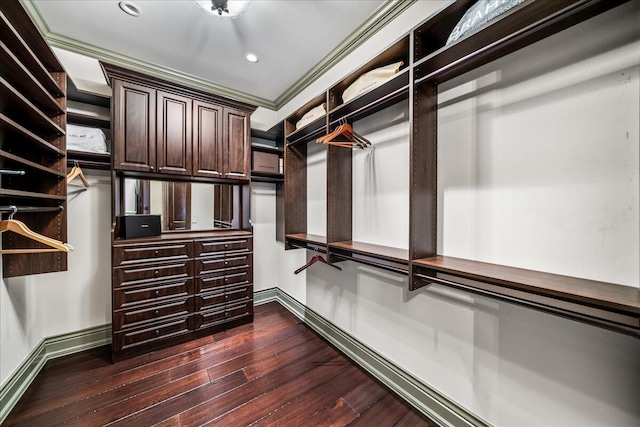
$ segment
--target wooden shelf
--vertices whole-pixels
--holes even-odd
[[[86,126],[102,128],[106,129],[110,129],[110,119],[100,116],[95,116],[72,111],[71,112],[68,108],[67,113],[67,122],[69,123]]]
[[[500,16],[487,25],[448,46],[443,47],[421,58],[416,58],[414,74],[417,83],[426,80],[434,80],[440,83],[474,69],[533,43],[621,4],[629,0],[594,1],[578,0],[557,0],[552,2],[543,2],[537,1],[527,2]],[[430,36],[426,33],[434,30],[428,21],[423,27],[416,28],[416,39]],[[450,21],[446,16],[446,9],[440,14],[431,19]],[[457,15],[464,11],[456,10]]]
[[[395,272],[407,275],[409,262],[409,250],[354,241],[345,241],[343,242],[329,243],[329,254],[334,258],[350,260]]]
[[[287,136],[287,145],[292,145],[309,142],[325,134],[326,132],[326,116],[323,116],[308,124],[301,128],[294,131]]]
[[[107,153],[92,153],[73,150],[67,150],[67,165],[73,166],[77,162],[79,166],[90,169],[107,170],[111,170],[111,154]]]
[[[63,157],[65,153],[61,150],[16,122],[1,113],[0,114],[0,129],[4,130],[6,134],[27,142],[31,144],[36,148],[40,150],[45,150],[55,154],[59,157]],[[7,140],[6,135],[4,140]]]
[[[31,100],[41,109],[53,115],[57,115],[64,114],[64,110],[60,106],[58,102],[42,85],[33,75],[13,54],[4,43],[0,41],[0,62],[4,66],[3,74],[9,81],[12,85],[18,89]]]
[[[266,182],[275,183],[284,182],[284,174],[274,173],[261,172],[251,171],[251,180],[257,182]]]
[[[0,197],[12,197],[24,199],[37,199],[57,201],[65,201],[67,196],[59,195],[42,193],[10,189],[2,188],[0,191]]]
[[[61,136],[65,134],[64,130],[23,95],[7,82],[4,78],[0,77],[0,98],[2,98],[2,104],[0,105],[1,113],[7,114],[8,111],[11,111],[11,115],[16,114],[29,123],[32,127],[37,128],[37,132],[46,135],[57,135]]]
[[[24,158],[0,149],[0,158],[7,159],[13,162],[21,165],[33,169],[59,177],[66,177],[66,173],[62,172],[49,168],[37,163],[31,161]]]
[[[554,274],[443,256],[429,258],[413,261],[414,275],[426,282],[431,281],[502,299],[585,321],[640,336],[640,289],[632,287]],[[459,279],[442,279],[442,273],[454,276]]]
[[[347,103],[342,104],[329,112],[329,116],[330,124],[336,124],[339,120],[344,119],[351,121],[355,121],[365,116],[373,114],[397,103],[408,99],[409,95],[409,69],[407,68],[395,76],[379,86],[360,95]]]
[[[257,144],[253,144],[252,143],[251,148],[252,151],[256,151],[281,155],[285,154],[284,153],[284,149],[279,147],[275,147]]]
[[[11,51],[31,72],[46,89],[55,97],[59,97],[64,96],[64,92],[48,70],[45,67],[41,61],[18,33],[11,23],[7,19],[4,13],[0,11],[0,31],[3,35],[3,39],[7,46]]]
[[[324,236],[309,234],[300,233],[298,234],[286,234],[285,238],[285,242],[288,249],[303,249],[314,250],[319,252],[326,253],[326,237]]]

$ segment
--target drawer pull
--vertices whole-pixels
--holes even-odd
[[[229,313],[227,312],[224,313],[225,318],[229,316]]]
[[[157,289],[154,293],[156,297],[160,295],[159,289],[158,291]]]
[[[224,247],[226,250],[228,248],[228,244],[225,244]]]
[[[228,301],[229,297],[228,295],[225,295],[224,299],[226,300],[224,301]]]
[[[159,275],[159,271],[157,270],[154,271],[154,276],[158,277],[157,276]]]
[[[226,261],[225,260],[224,265],[228,265],[228,261]]]
[[[159,251],[157,250],[155,250],[154,253],[155,256],[159,256]]]
[[[158,336],[160,335],[160,331],[158,330],[159,329],[155,330],[155,335]]]
[[[155,316],[158,317],[160,313],[159,314],[159,310],[156,310],[154,313]]]
[[[225,283],[228,283],[228,280],[230,279],[226,278],[224,279]]]

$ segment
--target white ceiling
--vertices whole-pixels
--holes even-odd
[[[37,0],[33,2],[51,33],[207,80],[230,89],[262,98],[273,102],[372,16],[386,0],[253,0],[245,13],[235,19],[223,19],[208,15],[189,0],[133,0],[142,11],[140,17],[132,17],[121,11],[116,0]],[[245,55],[249,52],[257,54],[261,60],[256,64],[247,63]]]

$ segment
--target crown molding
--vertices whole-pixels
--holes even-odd
[[[387,0],[370,18],[354,31],[339,45],[328,54],[324,58],[274,101],[252,95],[226,87],[196,76],[150,62],[144,61],[52,32],[42,17],[35,4],[30,0],[19,0],[47,42],[52,46],[63,49],[102,61],[189,87],[273,110],[278,110],[291,100],[309,85],[318,79],[322,74],[335,65],[410,6],[418,0]]]
[[[315,81],[323,74],[352,52],[418,0],[387,0],[370,18],[354,31],[340,44],[328,54],[309,71],[275,100],[275,104],[278,110],[289,102],[303,90]]]

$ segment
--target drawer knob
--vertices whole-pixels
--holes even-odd
[[[159,290],[157,290],[154,292],[155,296],[159,296],[160,294]]]
[[[226,283],[228,283],[228,278],[225,278],[224,281]]]
[[[158,329],[156,330],[155,331],[155,335],[158,336],[159,336],[160,332]]]
[[[159,310],[156,310],[154,313],[154,314],[156,317],[159,316]]]
[[[228,261],[226,261],[225,260],[224,265],[228,265]]]
[[[228,301],[229,297],[228,295],[225,295],[224,299],[226,300],[224,301]]]
[[[228,315],[228,312],[225,312],[224,314],[225,318],[228,317],[229,313]]]
[[[228,248],[228,244],[225,244],[224,247],[225,249]]]
[[[159,271],[157,270],[154,271],[154,276],[158,277],[157,276],[159,275]]]
[[[154,253],[155,256],[159,256],[159,251],[157,250],[155,250]]]

